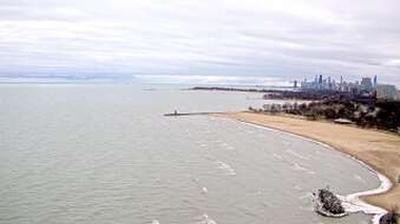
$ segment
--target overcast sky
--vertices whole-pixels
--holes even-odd
[[[0,0],[0,76],[62,76],[66,75],[81,76],[104,76],[128,77],[138,75],[198,76],[207,75],[211,77],[234,76],[258,77],[285,80],[297,79],[307,76],[311,78],[317,73],[330,74],[336,76],[342,74],[351,79],[378,74],[381,81],[400,84],[400,0],[334,0],[330,1],[312,0],[305,1],[293,0],[248,0],[244,1],[234,0],[184,0],[180,1],[166,0],[114,0],[110,1],[90,0],[51,1],[47,0]]]

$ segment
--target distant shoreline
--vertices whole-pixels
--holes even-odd
[[[354,158],[376,172],[383,184],[377,189],[353,194],[346,197],[350,200],[357,200],[359,196],[368,203],[389,210],[395,206],[400,207],[400,187],[396,180],[400,174],[400,144],[400,136],[384,132],[367,129],[363,129],[355,127],[335,124],[327,122],[313,121],[284,116],[261,114],[249,112],[238,112],[236,113],[226,113],[222,115],[216,115],[255,125],[282,131],[312,140],[344,153]],[[376,222],[379,217],[374,217]],[[372,213],[383,213],[376,211]]]

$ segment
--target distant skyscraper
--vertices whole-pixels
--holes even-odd
[[[371,78],[367,77],[363,77],[365,78],[362,78],[361,83],[361,89],[363,90],[370,91],[374,88],[373,87],[372,83]]]
[[[328,89],[332,89],[332,85],[331,78],[329,75],[328,80]]]
[[[367,77],[363,77],[361,81],[351,82],[345,81],[342,75],[340,77],[340,81],[336,81],[336,80],[329,76],[324,79],[323,75],[317,73],[313,81],[308,82],[306,78],[304,81],[301,81],[301,89],[326,90],[332,90],[351,93],[354,94],[370,94],[378,88],[374,86],[378,86],[377,81],[377,76],[371,78]],[[294,82],[295,89],[299,83]]]
[[[341,74],[340,78],[339,91],[344,91],[343,82],[343,77]]]
[[[377,75],[375,75],[374,78],[373,83],[373,87],[376,88],[377,86]]]
[[[377,94],[377,98],[379,99],[392,100],[398,100],[398,92],[395,86],[393,85],[383,85],[381,84],[377,86],[376,90]]]

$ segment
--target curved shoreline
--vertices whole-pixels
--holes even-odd
[[[340,153],[349,158],[357,162],[367,169],[372,173],[378,177],[380,184],[377,188],[355,193],[344,196],[340,196],[343,201],[346,208],[350,213],[362,212],[368,215],[373,215],[372,221],[374,224],[379,222],[380,217],[384,215],[388,211],[385,209],[368,203],[361,199],[363,197],[378,195],[389,192],[393,187],[394,185],[390,178],[384,175],[379,171],[375,169],[369,164],[361,159],[357,158],[353,155],[345,150],[340,149],[335,146],[321,140],[297,133],[284,129],[268,125],[264,123],[260,122],[255,122],[230,116],[228,112],[228,115],[223,117],[233,119],[245,124],[253,126],[259,128],[266,129],[272,131],[284,133],[311,142],[318,144],[330,150],[333,150]]]
[[[393,185],[389,178],[377,171],[372,168],[371,166],[349,154],[345,153],[326,143],[297,134],[283,130],[261,125],[256,123],[239,120],[237,121],[257,128],[264,129],[271,131],[283,133],[310,142],[315,143],[328,149],[333,150],[354,161],[360,164],[367,169],[372,173],[377,176],[381,183],[377,188],[355,193],[344,196],[340,196],[341,199],[345,204],[346,211],[348,211],[351,213],[363,212],[365,214],[374,216],[372,220],[374,224],[378,224],[380,217],[388,211],[380,207],[375,206],[363,201],[360,197],[378,194],[384,193],[390,190]]]

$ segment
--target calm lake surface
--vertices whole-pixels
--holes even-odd
[[[336,192],[346,194],[374,188],[379,185],[378,179],[364,167],[341,154],[314,143],[279,132],[263,129],[226,119],[206,116],[176,117],[163,117],[163,113],[171,112],[176,108],[182,111],[232,111],[243,110],[250,106],[260,106],[266,102],[259,99],[260,95],[244,93],[196,91],[183,91],[174,86],[99,85],[24,84],[20,85],[0,85],[0,223],[125,223],[140,224],[153,223],[168,224],[215,223],[222,224],[309,223],[342,224],[369,223],[370,216],[359,214],[340,219],[323,218],[313,213],[310,194],[313,190],[328,185]]]

